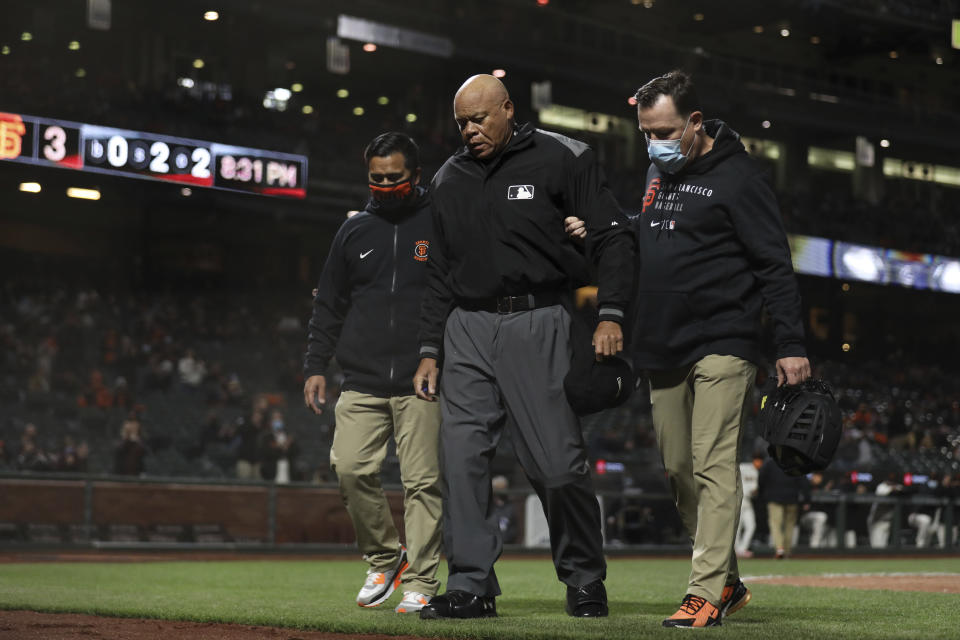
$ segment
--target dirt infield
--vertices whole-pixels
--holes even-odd
[[[809,587],[843,588],[871,590],[915,591],[943,593],[960,593],[960,574],[929,574],[885,573],[883,574],[831,574],[808,576],[760,576],[744,578],[744,582]]]
[[[74,614],[53,614],[28,611],[0,611],[0,640],[155,640],[160,637],[166,640],[345,640],[356,638],[367,640],[423,640],[414,636],[391,636],[379,634],[350,635],[258,626],[210,623],[199,623],[129,618],[113,618]]]

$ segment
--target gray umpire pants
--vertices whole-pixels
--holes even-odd
[[[441,381],[441,453],[445,483],[443,531],[449,572],[447,590],[462,590],[481,596],[498,596],[501,592],[493,566],[502,551],[502,536],[493,512],[490,466],[504,429],[508,429],[520,464],[542,502],[549,528],[552,554],[559,580],[576,588],[606,577],[606,565],[603,555],[600,513],[591,478],[579,421],[566,400],[562,382],[570,366],[570,315],[561,305],[502,315],[454,308],[446,322],[445,353]]]

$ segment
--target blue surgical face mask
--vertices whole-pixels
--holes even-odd
[[[669,174],[675,174],[683,168],[689,159],[689,148],[685,154],[682,150],[682,139],[689,124],[689,116],[679,139],[663,140],[653,140],[646,134],[647,149],[650,160],[662,171]]]

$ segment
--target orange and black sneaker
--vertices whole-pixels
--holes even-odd
[[[721,615],[725,617],[737,611],[745,606],[751,601],[752,594],[739,578],[735,584],[725,586],[722,592],[720,607]]]
[[[721,613],[719,609],[705,599],[688,593],[684,598],[678,611],[662,623],[664,627],[702,628],[702,627],[721,626]]]

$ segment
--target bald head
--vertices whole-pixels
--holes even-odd
[[[490,74],[478,74],[467,79],[455,94],[454,105],[455,118],[464,141],[471,154],[480,159],[489,159],[498,155],[508,143],[513,135],[514,107],[506,88],[500,80]]]
[[[505,86],[499,79],[492,75],[488,74],[477,74],[467,79],[461,86],[455,94],[454,105],[455,110],[458,101],[490,100],[499,103],[509,99],[509,95]]]

